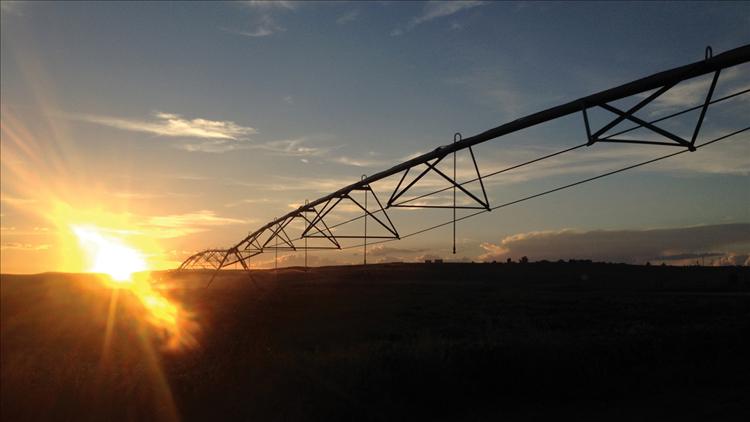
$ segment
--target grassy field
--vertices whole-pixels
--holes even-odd
[[[539,420],[543,418],[590,420],[750,420],[750,271],[746,268],[655,267],[577,263],[536,263],[532,264],[391,264],[362,267],[336,267],[255,272],[254,283],[241,272],[223,272],[207,290],[204,286],[208,272],[154,273],[157,289],[191,312],[196,344],[188,348],[165,350],[162,332],[146,322],[142,304],[126,290],[117,291],[117,307],[112,307],[113,290],[93,275],[51,274],[1,277],[2,420],[112,420],[414,420]]]

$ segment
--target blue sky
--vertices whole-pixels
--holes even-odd
[[[155,239],[154,259],[167,266],[204,247],[233,244],[249,231],[307,198],[313,199],[405,159],[451,141],[454,131],[469,136],[513,119],[647,75],[701,59],[708,44],[718,53],[750,42],[750,4],[743,2],[545,3],[439,2],[41,3],[2,2],[2,271],[76,270],[74,263],[63,263],[65,227],[59,208],[68,219],[103,213],[119,232]],[[743,264],[750,249],[749,141],[747,132],[728,141],[653,166],[489,214],[459,226],[459,258],[474,260],[528,255],[532,258],[570,258],[569,235],[575,232],[595,256],[604,243],[598,230],[618,230],[606,239],[668,237],[671,241],[638,255],[622,244],[598,258],[638,262],[665,256],[710,253]],[[494,204],[668,152],[670,148],[595,146],[560,160],[489,183],[490,200]],[[579,115],[477,147],[479,166],[488,171],[584,141]],[[418,260],[428,255],[451,258],[449,228],[372,250],[374,259]],[[750,104],[747,95],[711,108],[704,127],[704,138],[747,126]],[[644,117],[700,103],[709,79],[703,78],[677,87]],[[396,223],[404,233],[450,218],[448,211],[395,211]],[[724,73],[716,95],[750,87],[750,67],[746,64]],[[317,254],[317,263],[356,262],[360,253]],[[701,242],[685,244],[683,237],[697,226],[715,227]],[[522,242],[533,237],[558,246],[552,251],[532,248]],[[664,125],[678,131],[690,127],[696,116],[690,113],[684,120]],[[388,195],[385,182],[378,195]]]

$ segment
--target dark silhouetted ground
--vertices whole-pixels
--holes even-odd
[[[109,347],[104,344],[111,290],[92,275],[46,274],[31,276],[1,276],[2,420],[146,420],[178,418],[189,420],[521,420],[750,420],[750,278],[748,268],[652,267],[577,263],[528,264],[391,264],[362,267],[338,267],[255,272],[256,285],[240,272],[225,272],[207,290],[202,287],[209,273],[155,274],[162,292],[192,311],[200,330],[196,332],[197,348],[175,351],[162,350],[162,334],[143,321],[144,309],[128,291],[120,291]]]

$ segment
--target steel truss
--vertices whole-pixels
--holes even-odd
[[[465,139],[458,134],[454,135],[454,142],[375,174],[318,199],[309,202],[253,231],[234,246],[224,249],[208,249],[189,256],[178,269],[209,268],[217,271],[239,263],[246,270],[250,269],[250,259],[267,251],[331,250],[342,249],[341,239],[364,239],[366,261],[367,239],[395,240],[401,238],[387,211],[392,208],[447,208],[453,210],[454,248],[455,252],[456,209],[472,209],[484,212],[497,208],[491,206],[482,180],[488,177],[586,146],[602,143],[619,143],[672,146],[695,152],[697,139],[707,111],[712,104],[747,93],[748,89],[719,99],[712,99],[722,70],[750,61],[750,45],[746,45],[712,57],[709,46],[704,60],[665,71],[526,116]],[[586,136],[584,144],[485,175],[481,173],[472,146],[576,113],[581,113]],[[702,104],[649,122],[634,115],[681,82],[707,74],[713,74],[711,83]],[[686,139],[655,124],[693,110],[701,110],[690,139]],[[446,188],[403,200],[404,195],[416,186],[429,173],[435,174],[448,184]],[[460,183],[456,177],[456,153],[467,149],[477,177]],[[384,207],[370,184],[398,174],[400,178]],[[336,224],[330,222],[331,212],[343,204],[353,205],[363,213],[359,216]],[[453,204],[434,205],[413,202],[449,190],[453,190]],[[594,131],[589,118],[589,112],[596,107],[614,116],[609,122]],[[641,127],[659,136],[662,140],[630,139],[618,137]],[[363,233],[339,233],[338,228],[357,219],[365,219]],[[626,111],[610,104],[625,98],[649,94]],[[452,154],[453,173],[452,177],[436,167]],[[604,135],[626,120],[635,126],[609,135]],[[367,219],[373,220],[382,233],[373,235],[367,233]],[[456,195],[459,191],[471,200],[471,205],[457,205]],[[294,223],[302,224],[299,236],[289,236]],[[478,181],[481,194],[474,193],[465,186]],[[368,207],[368,196],[375,198],[376,207]],[[356,193],[364,193],[364,201],[355,200]],[[413,169],[415,176],[404,184]],[[308,239],[320,242],[314,245],[308,245]]]

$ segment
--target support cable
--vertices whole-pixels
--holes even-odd
[[[508,206],[595,180],[681,154],[691,149],[686,149],[606,173],[520,199],[495,206],[491,208],[481,210],[465,216],[402,236],[400,238],[411,237],[452,223],[455,227],[455,222],[464,220],[483,213]],[[601,142],[619,135],[630,132],[639,128],[700,109],[705,113],[707,106],[728,100],[749,93],[750,89],[745,89],[717,99],[710,99],[710,92],[704,103],[696,106],[655,119],[649,122],[639,121],[637,125],[620,131],[599,139]],[[452,188],[453,190],[464,185],[489,177],[515,169],[580,148],[587,145],[587,143],[556,152],[536,159],[503,169],[460,183],[455,183],[455,174],[452,186],[441,189],[406,200],[394,205],[402,205],[422,198],[440,193]],[[706,146],[746,131],[750,130],[750,126],[698,145],[695,149]],[[221,250],[214,251],[223,253],[221,257],[210,255],[209,258],[214,258],[220,269],[227,260],[229,251]],[[200,253],[190,257],[182,264],[180,268],[193,267],[198,260]],[[332,225],[328,230],[367,217],[360,216]],[[397,238],[377,241],[370,245],[398,240]],[[716,72],[711,88],[714,87],[719,72]],[[373,216],[379,212],[385,212],[381,205],[381,209],[373,212]],[[349,249],[360,245],[342,247],[338,249]],[[307,237],[303,236],[293,240],[299,240]],[[212,250],[208,250],[204,252],[215,252]],[[275,249],[278,251],[278,245]]]
[[[679,151],[641,162],[578,181],[542,192],[492,207],[491,210],[495,210],[513,205],[546,195],[616,174],[639,167],[679,155],[689,151],[687,148]],[[716,143],[746,131],[750,130],[750,126],[744,128],[719,137],[696,146],[696,149]],[[400,236],[402,239],[418,235],[454,223],[452,220]],[[487,210],[481,210],[459,218],[454,221],[462,221],[487,212]],[[390,242],[399,239],[387,239],[371,243],[371,245]],[[362,245],[351,245],[340,249],[348,249],[358,247]]]
[[[547,159],[573,151],[588,145],[587,142],[570,148],[565,149],[525,162],[480,176],[482,179],[490,177],[526,166]],[[656,123],[694,111],[702,108],[705,105],[701,104],[696,106],[655,119],[648,122],[650,124]],[[401,205],[440,193],[444,192],[452,188],[452,186],[448,186],[401,202],[394,205]],[[750,88],[748,88],[711,101],[710,105],[731,99],[738,96],[746,94],[750,92]],[[632,131],[642,127],[637,125],[609,135],[600,139],[600,142]],[[331,229],[356,221],[364,217],[358,216],[339,223],[334,224],[329,227]],[[478,177],[456,184],[460,186],[475,182],[481,179]],[[381,210],[377,210],[372,213],[375,214],[381,212]]]

